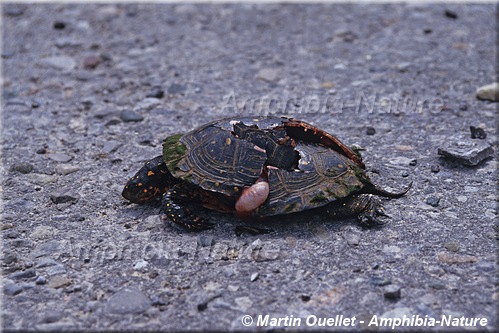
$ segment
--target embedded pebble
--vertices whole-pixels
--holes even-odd
[[[62,242],[54,240],[51,240],[43,243],[37,242],[36,246],[32,252],[31,253],[34,258],[42,257],[47,256],[54,256],[58,253],[60,253],[63,247],[64,246]]]
[[[427,204],[433,207],[437,207],[439,206],[440,198],[435,196],[431,196],[427,198],[426,201]]]
[[[439,261],[445,263],[449,264],[466,263],[474,263],[479,261],[479,260],[476,256],[468,255],[462,255],[454,253],[439,252],[437,256]]]
[[[35,281],[36,284],[39,285],[43,285],[47,283],[47,280],[45,276],[41,275],[40,276],[39,275]]]
[[[53,28],[57,30],[61,30],[65,29],[66,25],[66,23],[61,21],[55,21],[53,24]]]
[[[50,280],[48,284],[49,287],[56,289],[66,287],[70,285],[71,285],[72,281],[66,277],[61,275],[54,275]]]
[[[410,161],[409,164],[411,166],[416,166],[417,164],[417,159],[414,159]]]
[[[106,312],[116,314],[136,314],[145,312],[151,305],[151,300],[143,293],[139,290],[135,288],[125,288],[120,290],[110,297],[107,302],[105,306]]]
[[[374,276],[368,279],[369,283],[375,286],[386,286],[391,284],[391,280],[388,278]]]
[[[199,235],[197,239],[197,244],[200,246],[204,247],[213,246],[215,243],[214,237],[210,236]]]
[[[146,229],[152,229],[163,226],[163,222],[160,216],[161,215],[152,215],[147,217],[143,220],[143,224]]]
[[[382,252],[385,253],[397,253],[401,252],[401,248],[395,245],[384,245],[382,249]]]
[[[253,303],[249,297],[245,296],[243,297],[238,297],[234,300],[236,304],[241,311],[245,311],[251,307]]]
[[[409,165],[413,159],[402,156],[398,156],[396,157],[390,158],[388,162],[391,164],[398,165]]]
[[[78,193],[71,189],[62,188],[62,189],[55,190],[50,196],[51,199],[53,203],[57,204],[66,203],[74,203],[78,201],[80,197]]]
[[[161,88],[157,87],[155,87],[145,96],[148,98],[153,98],[160,99],[164,97],[164,92]]]
[[[390,284],[392,285],[387,285],[384,289],[384,297],[388,299],[395,300],[400,299],[401,297],[401,288],[400,286],[395,284]]]
[[[448,242],[443,245],[448,251],[454,252],[458,252],[460,248],[460,244],[457,242]]]
[[[13,296],[14,296],[22,292],[23,290],[23,289],[22,285],[11,283],[10,284],[6,284],[3,289],[4,295]]]
[[[366,134],[369,135],[373,135],[377,132],[376,131],[374,127],[367,127],[366,130]]]
[[[134,268],[134,270],[140,270],[146,268],[148,264],[148,262],[142,259],[140,259],[135,263]]]
[[[31,163],[25,162],[17,162],[13,164],[12,164],[10,168],[10,171],[18,172],[23,174],[27,174],[32,172],[34,168],[34,167]]]
[[[440,166],[436,164],[432,164],[434,165],[431,165],[431,172],[436,173],[438,173],[440,170]]]
[[[358,234],[354,233],[349,233],[349,232],[344,235],[345,240],[346,240],[348,245],[353,246],[358,246],[360,242],[360,237]]]
[[[60,275],[66,273],[66,271],[65,267],[61,264],[55,264],[57,265],[50,266],[46,268],[46,272],[49,276]]]
[[[72,160],[73,158],[74,157],[65,154],[59,153],[49,153],[51,154],[47,154],[47,157],[54,161],[61,163],[66,163]]]
[[[487,135],[484,129],[479,127],[470,126],[471,138],[473,139],[477,138],[480,139],[484,139],[488,136]]]
[[[323,224],[319,224],[321,225],[317,225],[313,230],[314,235],[321,240],[324,241],[328,240],[330,237],[329,231],[326,228]]]
[[[476,268],[481,271],[486,272],[495,272],[497,269],[497,264],[493,261],[481,261],[476,264]]]
[[[59,48],[73,47],[77,47],[82,45],[82,43],[75,39],[70,37],[63,37],[56,39],[54,44]]]
[[[182,85],[175,83],[172,83],[168,89],[168,93],[171,94],[177,94],[182,93],[186,91],[186,87]],[[157,98],[156,96],[155,98]]]
[[[120,119],[124,122],[139,122],[143,120],[144,119],[143,116],[136,112],[131,110],[123,110],[120,115]]]
[[[87,56],[83,61],[83,68],[88,69],[94,69],[102,62],[102,58],[98,56]]]
[[[59,321],[63,316],[63,312],[55,310],[48,310],[48,313],[46,313],[41,321],[43,323],[53,323]]]
[[[396,65],[397,70],[401,72],[407,72],[408,70],[412,65],[412,63],[410,62],[403,62]]]
[[[29,235],[30,238],[36,241],[37,240],[50,239],[57,235],[59,233],[58,229],[55,228],[50,226],[42,225],[41,226],[37,226]]]
[[[51,67],[65,71],[69,71],[73,70],[76,66],[76,62],[73,58],[66,56],[53,56],[55,57],[51,57],[43,59],[42,59],[41,63],[47,65]]]
[[[26,279],[31,278],[36,276],[35,270],[33,269],[28,269],[20,272],[17,272],[13,273],[9,276],[13,279]]]
[[[140,112],[149,111],[161,105],[161,101],[159,99],[155,98],[146,98],[135,104],[135,105],[133,109],[135,112]]]
[[[495,102],[499,101],[499,82],[494,83],[482,86],[477,89],[476,94],[477,98],[483,100],[487,100]]]
[[[446,17],[450,18],[451,19],[457,19],[458,17],[458,16],[455,12],[448,9],[446,9],[444,13]]]
[[[255,273],[253,273],[250,278],[250,281],[253,282],[258,279],[259,275],[259,273],[257,272]]]
[[[5,254],[4,252],[3,260],[2,260],[5,265],[9,265],[16,261],[17,261],[17,255],[15,253],[11,252],[6,252]]]
[[[80,170],[80,167],[66,164],[58,164],[56,167],[56,172],[61,175],[65,175],[73,173]]]
[[[265,81],[270,82],[274,82],[278,80],[280,76],[280,70],[272,68],[261,68],[256,75],[256,78]]]

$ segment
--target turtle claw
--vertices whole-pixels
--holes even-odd
[[[196,215],[187,208],[176,204],[174,199],[175,191],[168,191],[163,197],[162,203],[166,214],[166,218],[170,224],[176,227],[180,226],[184,229],[195,231],[204,230],[208,229],[213,228],[215,224],[210,222],[206,219]]]

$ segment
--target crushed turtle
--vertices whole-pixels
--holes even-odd
[[[131,202],[141,204],[163,195],[162,206],[169,221],[192,230],[200,230],[214,226],[194,212],[200,206],[221,212],[232,213],[243,219],[260,218],[303,211],[323,207],[335,217],[340,218],[355,216],[361,224],[369,226],[381,223],[380,217],[385,216],[379,200],[374,195],[398,199],[409,190],[410,186],[398,193],[389,192],[372,183],[365,171],[365,167],[359,155],[334,136],[308,123],[291,118],[277,117],[239,117],[219,120],[204,125],[188,133],[169,136],[164,140],[162,155],[150,160],[126,183],[121,195]]]

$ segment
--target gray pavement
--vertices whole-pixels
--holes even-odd
[[[314,318],[331,318],[329,330],[347,329],[350,322],[336,317],[356,318],[354,329],[377,329],[371,320],[403,318],[427,320],[421,329],[431,329],[431,320],[452,319],[451,324],[462,325],[461,318],[481,318],[474,328],[491,330],[497,327],[497,155],[472,168],[437,154],[439,148],[478,144],[497,149],[497,103],[476,99],[476,88],[496,81],[496,6],[492,4],[229,4],[205,5],[171,4],[3,4],[2,56],[3,76],[2,126],[2,264],[3,268],[2,327],[8,330],[220,330],[268,330],[273,323],[292,330],[319,328]],[[384,202],[390,223],[366,230],[352,220],[332,221],[327,215],[314,212],[279,217],[259,224],[274,231],[263,235],[236,235],[235,228],[245,224],[234,217],[212,212],[205,213],[216,226],[211,230],[194,233],[175,229],[161,219],[159,204],[143,206],[129,204],[119,196],[124,183],[146,160],[160,154],[162,138],[216,119],[236,115],[284,114],[310,122],[338,136],[345,144],[361,146],[369,174],[379,184],[397,191],[413,181],[413,189],[403,198]],[[471,139],[469,126],[483,128],[487,137]],[[259,315],[269,315],[266,327],[257,327]],[[456,331],[464,327],[434,324],[438,329]]]

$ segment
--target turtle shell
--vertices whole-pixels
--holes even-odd
[[[262,130],[287,132],[292,138],[294,149],[299,153],[298,167],[291,170],[276,168],[269,168],[269,181],[270,193],[267,201],[256,210],[255,216],[267,216],[291,213],[319,207],[359,191],[370,182],[363,169],[363,164],[352,151],[333,136],[306,123],[287,118],[269,117],[242,117],[240,118],[224,119],[207,124],[184,135],[173,136],[166,139],[163,145],[163,159],[173,176],[209,191],[217,192],[236,199],[245,187],[253,185],[262,172],[262,168],[267,159],[267,153],[252,142],[237,136],[234,132],[234,125],[240,123],[249,126],[255,126]]]

